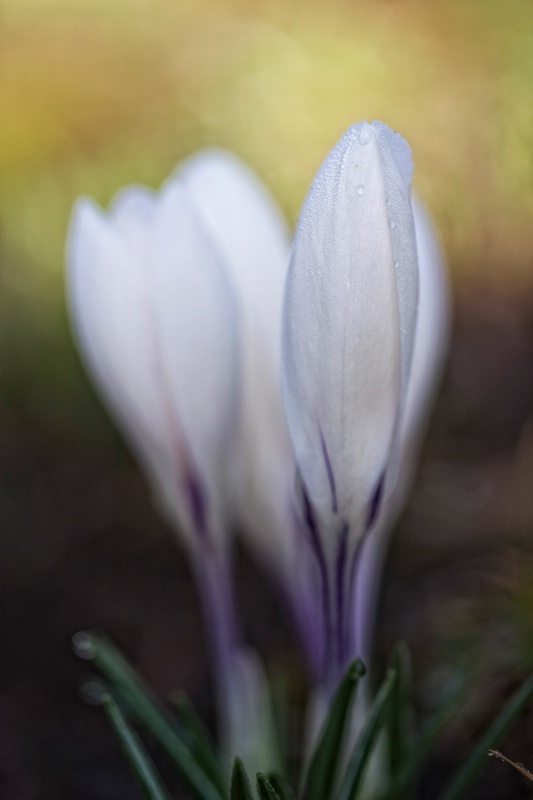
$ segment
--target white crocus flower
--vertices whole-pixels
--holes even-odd
[[[243,646],[237,625],[230,571],[229,535],[234,519],[235,464],[239,434],[241,348],[239,304],[234,283],[233,251],[198,197],[202,179],[193,161],[166,184],[158,195],[134,186],[118,195],[107,216],[89,200],[79,200],[73,215],[68,248],[68,281],[72,318],[81,351],[99,390],[144,468],[158,502],[177,531],[185,537],[202,599],[213,652],[223,738],[230,754],[239,753],[254,769],[272,762],[268,725],[267,694],[258,658]],[[230,206],[233,190],[230,179],[224,188]],[[249,222],[253,221],[255,211],[251,207]]]
[[[397,437],[408,384],[415,329],[418,298],[418,268],[410,194],[412,167],[410,149],[404,140],[381,123],[361,123],[348,131],[322,164],[305,201],[296,233],[286,289],[283,325],[283,378],[286,413],[301,484],[301,507],[309,539],[322,573],[325,670],[329,673],[328,681],[334,681],[352,653],[350,609],[351,585],[358,548],[374,523],[382,497],[388,465],[395,457]]]
[[[87,199],[77,203],[69,241],[69,294],[80,349],[102,394],[144,468],[160,505],[187,543],[202,594],[217,661],[216,669],[228,748],[264,769],[268,749],[267,702],[261,668],[240,641],[230,582],[229,530],[237,524],[278,579],[299,627],[316,675],[329,686],[369,632],[385,534],[404,493],[418,441],[418,423],[432,379],[426,367],[436,346],[418,356],[439,315],[427,322],[422,275],[420,316],[417,324],[418,280],[417,253],[410,202],[411,156],[405,140],[380,123],[362,123],[349,130],[323,163],[303,207],[289,264],[289,238],[280,212],[253,174],[238,159],[221,151],[206,151],[186,161],[158,195],[137,187],[121,192],[107,216]],[[433,242],[415,208],[419,256],[423,266]]]
[[[201,222],[188,200],[184,186],[178,180],[169,182],[158,195],[136,186],[120,192],[107,216],[90,199],[79,200],[73,214],[68,247],[69,289],[72,317],[81,351],[103,396],[146,471],[157,499],[174,525],[185,535],[189,547],[196,551],[205,539],[217,548],[226,534],[227,500],[222,480],[237,422],[238,353],[236,301],[220,254],[204,233]]]

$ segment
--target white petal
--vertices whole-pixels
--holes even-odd
[[[279,209],[258,179],[249,168],[233,155],[221,150],[212,149],[202,152],[188,160],[179,168],[179,179],[184,182],[191,201],[201,216],[218,248],[227,258],[227,266],[238,285],[247,284],[247,293],[261,296],[264,291],[278,296],[278,305],[287,269],[290,243],[287,227]],[[270,319],[267,314],[265,326],[271,332]],[[269,308],[269,302],[262,303],[257,302],[257,306]]]
[[[177,496],[175,450],[167,435],[157,383],[153,378],[153,339],[149,334],[147,309],[149,305],[150,290],[146,283],[145,265],[120,233],[91,201],[83,199],[77,203],[73,212],[67,249],[68,277],[71,316],[81,351],[98,386],[116,421],[135,451],[159,497],[164,497],[167,510],[171,507],[174,517],[182,515],[182,504]]]
[[[410,193],[413,174],[412,152],[409,145],[403,137],[396,131],[392,131],[388,126],[378,122],[374,122],[372,126],[384,139],[395,162],[398,171],[402,179],[406,193]]]
[[[103,395],[146,470],[154,488],[168,515],[192,538],[191,498],[187,496],[187,478],[197,469],[205,491],[211,494],[211,513],[221,509],[221,490],[214,475],[220,467],[222,446],[231,434],[230,416],[235,415],[235,307],[227,305],[230,292],[216,256],[184,198],[184,189],[167,190],[153,209],[151,230],[143,232],[143,248],[132,248],[132,239],[115,217],[111,222],[89,201],[80,201],[74,211],[68,248],[69,282],[72,315],[80,346]],[[122,224],[126,218],[125,205],[117,212]]]
[[[415,297],[404,297],[405,308],[416,307],[416,256],[408,193],[381,125],[363,123],[349,130],[323,163],[305,201],[295,239],[286,290],[283,338],[283,375],[286,410],[296,458],[312,503],[321,517],[332,524],[339,515],[361,531],[369,503],[386,466],[394,436],[404,376],[409,363],[411,330],[400,331],[402,286],[397,290],[398,269],[403,270],[406,278],[401,285]],[[412,315],[406,311],[403,322],[413,324]]]
[[[413,195],[412,206],[416,235],[419,269],[419,304],[411,369],[404,408],[399,427],[399,445],[394,464],[389,469],[383,512],[377,526],[367,538],[358,564],[354,610],[354,628],[357,645],[356,652],[365,662],[369,662],[379,591],[381,571],[391,531],[403,506],[412,482],[421,445],[441,375],[450,335],[450,296],[443,254],[431,218],[418,198]]]
[[[382,162],[383,176],[388,212],[391,240],[394,254],[400,323],[402,367],[402,393],[405,394],[408,380],[412,355],[418,302],[418,279],[416,241],[410,204],[410,188],[413,169],[410,146],[397,132],[392,131],[381,122],[375,122],[371,125],[376,134]]]
[[[81,347],[107,399],[128,426],[137,429],[147,429],[156,425],[155,417],[160,407],[152,382],[139,391],[139,381],[150,369],[151,354],[144,318],[139,312],[146,300],[143,265],[138,258],[133,257],[124,241],[102,213],[91,201],[82,199],[76,205],[72,216],[67,253],[69,268],[69,286],[73,321]]]
[[[147,250],[149,245],[150,234],[154,219],[156,203],[156,195],[152,190],[141,186],[130,186],[120,191],[114,198],[109,212],[111,224],[122,237],[132,251],[142,258],[148,258]]]
[[[189,197],[222,257],[237,294],[241,327],[242,353],[241,456],[238,483],[242,493],[240,500],[241,521],[246,532],[252,530],[251,543],[268,549],[278,562],[286,564],[294,539],[287,532],[288,499],[294,468],[281,399],[280,378],[280,351],[282,298],[289,257],[289,241],[286,226],[278,208],[253,173],[234,156],[219,150],[208,150],[192,158],[180,168],[179,177],[185,184]]]
[[[403,449],[410,442],[417,443],[424,431],[442,370],[445,356],[448,348],[450,332],[451,304],[444,257],[433,222],[423,204],[417,197],[412,196],[412,208],[415,226],[419,268],[419,304],[411,368],[404,410],[400,428],[400,434]]]
[[[152,319],[160,355],[161,384],[160,391],[165,397],[170,418],[178,420],[192,458],[192,467],[202,480],[211,502],[217,507],[210,510],[220,512],[223,501],[223,479],[236,434],[238,376],[237,311],[233,293],[219,257],[205,233],[188,201],[185,188],[173,179],[163,191],[157,210],[154,230],[153,271],[150,277],[153,287]]]
[[[109,211],[109,215],[112,222],[119,230],[127,230],[131,228],[149,228],[153,221],[156,203],[156,196],[154,192],[146,187],[133,185],[120,190],[114,198]]]

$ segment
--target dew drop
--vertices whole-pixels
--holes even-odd
[[[395,269],[399,269],[400,265],[400,263],[397,259],[394,263],[394,265]]]
[[[524,767],[522,763],[520,762],[516,762],[516,766],[523,769]]]
[[[391,229],[394,229],[396,225],[395,221],[394,220],[390,220],[389,224]]]
[[[372,126],[368,123],[364,123],[359,133],[359,139],[361,144],[365,145],[369,144],[372,139],[374,134]]]
[[[361,196],[364,194],[365,190],[364,186],[362,185],[358,185],[356,191],[359,196]]]

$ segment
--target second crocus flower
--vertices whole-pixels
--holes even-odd
[[[242,642],[231,577],[231,537],[235,516],[235,484],[238,479],[237,455],[241,423],[241,301],[234,273],[255,254],[245,236],[235,242],[230,229],[240,216],[223,205],[224,194],[254,216],[253,199],[260,204],[262,195],[237,162],[229,157],[204,154],[191,161],[157,193],[133,186],[120,192],[107,215],[90,200],[80,199],[73,214],[67,254],[69,296],[72,318],[81,352],[103,398],[135,452],[149,480],[158,504],[187,546],[200,591],[212,653],[223,741],[231,754],[239,752],[249,764],[272,763],[268,725],[267,693],[258,659]],[[223,196],[219,204],[205,165],[214,160],[226,175],[226,182],[218,186]],[[257,216],[266,233],[253,239],[254,246],[266,246],[268,226],[262,214]]]
[[[352,654],[351,627],[352,584],[358,552],[364,537],[371,532],[379,512],[388,466],[395,457],[399,424],[408,383],[418,304],[418,269],[414,225],[410,202],[412,167],[410,148],[401,136],[380,122],[356,124],[344,136],[322,164],[305,201],[295,237],[286,288],[283,324],[283,379],[286,416],[297,464],[302,524],[320,572],[322,599],[323,659],[327,682],[334,683]]]

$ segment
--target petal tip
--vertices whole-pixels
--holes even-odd
[[[399,173],[401,177],[407,192],[410,192],[413,176],[414,168],[412,154],[412,149],[406,140],[399,132],[392,129],[385,123],[378,121],[373,121],[372,126],[379,136],[381,136],[388,146],[390,150]]]

